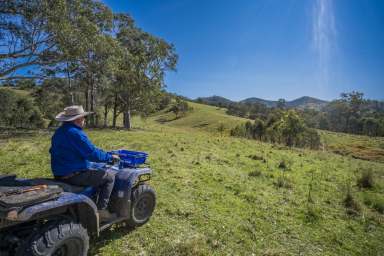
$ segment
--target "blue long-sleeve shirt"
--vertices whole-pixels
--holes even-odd
[[[108,162],[112,160],[112,155],[94,146],[82,129],[71,122],[65,122],[57,129],[52,138],[50,151],[51,157],[51,168],[55,176],[66,176],[74,172],[86,170],[90,169],[91,162]]]

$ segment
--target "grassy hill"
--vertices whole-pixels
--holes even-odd
[[[247,121],[248,119],[232,116],[226,114],[226,109],[207,105],[190,102],[187,103],[193,108],[186,116],[181,118],[175,119],[175,114],[171,112],[163,111],[162,113],[153,115],[150,120],[163,124],[167,126],[177,127],[190,130],[191,128],[194,130],[200,130],[212,132],[217,132],[217,128],[222,124],[227,132],[239,124]]]
[[[216,131],[221,122],[228,128],[246,120],[225,115],[224,110],[192,103],[194,110],[185,117],[175,120],[172,113],[160,113],[144,120],[134,119],[134,131],[116,130],[93,130],[88,132],[92,140],[99,146],[106,149],[126,148],[150,152],[149,164],[155,172],[151,184],[158,194],[158,204],[153,217],[146,225],[130,232],[119,226],[102,234],[101,238],[92,241],[90,255],[323,255],[384,255],[384,207],[383,197],[384,193],[384,164],[376,161],[368,161],[329,152],[294,149],[243,139],[221,136]],[[3,173],[15,173],[24,177],[50,176],[48,152],[51,132],[38,132],[27,136],[3,137],[0,141],[0,162]],[[375,184],[372,189],[359,189],[355,183],[364,170],[372,170]],[[356,213],[346,208],[343,202],[349,189],[356,203]],[[340,141],[348,141],[343,136]],[[338,144],[333,138],[331,143]]]

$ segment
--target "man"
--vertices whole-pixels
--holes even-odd
[[[98,187],[100,190],[99,198],[97,204],[99,214],[101,221],[106,221],[114,217],[107,209],[110,196],[114,185],[115,177],[113,172],[106,170],[97,170],[92,168],[92,162],[113,162],[119,159],[118,155],[113,155],[95,147],[89,139],[83,130],[86,116],[93,113],[84,111],[82,106],[69,106],[56,116],[55,120],[63,122],[61,126],[57,129],[52,138],[50,151],[51,157],[51,168],[56,179],[73,185]]]

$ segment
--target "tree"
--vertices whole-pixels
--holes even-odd
[[[116,73],[117,91],[120,104],[120,109],[123,113],[124,127],[130,130],[131,126],[131,116],[133,113],[148,112],[153,106],[151,99],[154,95],[158,94],[164,86],[164,75],[167,70],[174,70],[177,62],[177,56],[175,52],[174,46],[167,43],[163,40],[155,37],[135,27],[132,21],[125,15],[122,14],[117,17],[118,23],[126,24],[126,26],[118,26],[117,39],[123,48],[122,57],[119,64],[118,70]]]
[[[254,133],[254,137],[260,139],[258,140],[262,140],[263,135],[264,136],[266,129],[264,121],[260,119],[256,119],[254,123],[254,130],[253,128]]]
[[[7,127],[20,128],[38,128],[43,127],[44,121],[40,112],[33,104],[32,99],[27,96],[21,95],[10,89],[0,89],[0,102],[3,104],[0,104],[0,124]]]
[[[363,128],[364,134],[368,135],[369,136],[378,136],[380,131],[380,122],[378,119],[374,118],[364,118],[363,121]]]
[[[1,101],[0,108],[0,125],[5,126],[10,126],[13,113],[16,108],[17,95],[12,90],[8,89],[0,89],[0,103]]]
[[[161,92],[161,94],[159,96],[159,100],[158,105],[156,109],[157,111],[162,110],[166,108],[171,104],[172,98],[170,95],[165,92]]]
[[[284,115],[282,119],[279,123],[279,131],[280,129],[282,135],[285,140],[285,144],[290,147],[294,146],[299,134],[305,130],[305,126],[303,121],[299,116],[294,110],[289,110]]]
[[[277,107],[277,108],[281,109],[285,109],[286,107],[286,100],[281,98],[279,100],[278,98]]]
[[[363,93],[355,91],[350,92],[352,93],[341,93],[341,101],[346,103],[346,104],[348,108],[345,114],[346,121],[346,125],[345,132],[355,132],[355,134],[357,130],[360,130],[355,126],[358,124],[357,120],[358,118],[359,120],[361,112],[360,114],[361,107],[364,103],[365,101],[363,98]]]
[[[178,98],[177,98],[175,103],[170,110],[171,111],[175,114],[176,118],[176,119],[185,114],[190,108],[187,102],[183,101]]]
[[[35,81],[32,79],[22,79],[24,80],[19,80],[15,83],[15,87],[19,88],[20,89],[28,89],[26,90],[34,88],[36,85]]]
[[[160,103],[162,91],[164,87],[164,76],[166,71],[175,70],[177,59],[174,46],[157,37],[143,31],[136,26],[132,18],[128,14],[114,13],[105,5],[98,0],[59,0],[55,1],[45,0],[28,1],[20,0],[5,0],[0,3],[0,77],[1,84],[20,85],[25,89],[33,88],[31,81],[14,82],[15,79],[37,79],[37,85],[43,81],[43,86],[37,86],[33,89],[36,102],[46,117],[52,120],[53,111],[63,105],[72,104],[83,104],[85,109],[97,113],[88,118],[88,125],[97,126],[102,112],[104,119],[104,126],[107,126],[107,117],[112,109],[113,115],[113,124],[115,128],[118,115],[123,114],[124,127],[131,128],[131,114],[147,115],[165,104],[169,104],[169,97]],[[46,86],[44,79],[52,83],[55,77],[60,79],[55,80],[56,85],[60,84],[62,90],[55,86]],[[44,105],[44,100],[51,102],[51,107]],[[23,68],[22,76],[17,72]],[[23,73],[28,68],[27,75]]]
[[[0,47],[0,79],[10,79],[43,78],[50,75],[58,70],[62,70],[62,66],[66,64],[69,60],[77,60],[77,57],[83,53],[87,45],[94,43],[94,36],[99,33],[100,22],[98,21],[105,18],[105,13],[108,9],[106,6],[96,1],[88,0],[71,0],[73,1],[59,0],[55,1],[43,0],[26,1],[22,0],[3,0],[0,4],[0,33],[2,44]],[[34,67],[28,73],[28,75],[21,75],[16,72],[29,67]]]
[[[318,128],[324,130],[329,130],[330,124],[329,126],[329,122],[327,118],[326,113],[321,113],[319,117],[318,124]]]
[[[348,118],[350,111],[350,110],[346,102],[339,100],[335,100],[331,102],[324,108],[324,110],[327,114],[326,115],[329,122],[329,128],[334,131],[342,132],[346,132],[348,129],[349,122]]]
[[[49,126],[52,126],[56,124],[55,118],[56,114],[62,111],[66,105],[70,105],[70,96],[67,92],[67,85],[64,79],[56,78],[54,79],[46,79],[40,86],[36,87],[32,93],[32,97],[34,98],[34,102],[41,112],[44,118],[50,120]]]

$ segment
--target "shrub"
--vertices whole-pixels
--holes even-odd
[[[222,137],[223,135],[223,134],[225,131],[225,125],[222,123],[221,122],[217,128],[218,133],[219,132]]]
[[[348,214],[353,215],[358,215],[361,211],[361,207],[359,203],[354,197],[351,191],[351,189],[352,188],[348,187],[347,192],[343,201],[344,205],[346,208]]]
[[[256,160],[263,161],[265,160],[264,157],[256,155],[249,155],[248,157],[252,159],[252,160]]]
[[[361,175],[361,176],[357,181],[357,185],[361,188],[372,188],[374,185],[374,176],[372,170],[364,170]]]
[[[285,188],[289,189],[293,187],[292,181],[287,178],[288,177],[283,176],[279,176],[274,184],[275,184],[276,187],[281,188]]]
[[[374,209],[379,212],[379,213],[384,214],[384,198],[377,196],[373,194],[366,194],[364,198],[364,203],[369,207]]]
[[[317,210],[312,204],[307,207],[307,211],[305,213],[305,218],[307,222],[313,222],[317,221],[320,217],[320,214],[318,210]]]
[[[256,177],[261,176],[262,172],[259,170],[255,170],[248,173],[249,178],[250,177]]]
[[[230,130],[230,134],[231,136],[240,137],[247,137],[247,135],[246,130],[244,125],[240,125]]]
[[[288,171],[286,170],[291,170],[292,164],[293,166],[293,161],[290,159],[282,159],[279,164],[278,167],[279,168]]]

